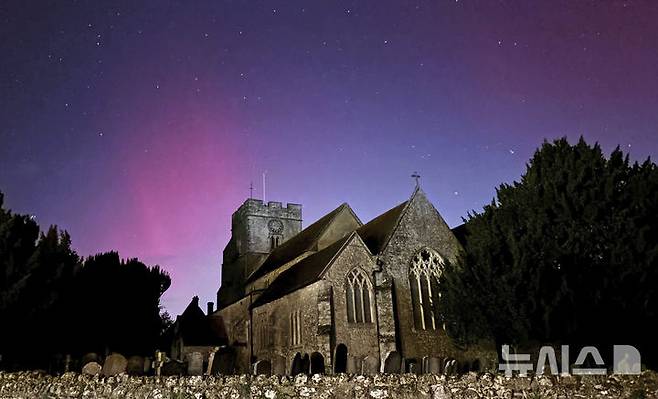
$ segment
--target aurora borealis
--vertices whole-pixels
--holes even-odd
[[[262,173],[267,174],[267,200],[303,203],[305,226],[343,202],[348,202],[364,222],[407,198],[415,184],[409,175],[418,170],[423,188],[452,227],[468,212],[490,201],[498,184],[519,178],[534,149],[544,140],[564,136],[600,142],[607,153],[618,144],[636,160],[658,155],[658,4],[650,1],[534,1],[363,1],[333,2],[291,1],[10,1],[0,6],[0,188],[13,211],[33,214],[43,227],[53,223],[70,231],[80,256],[115,249],[124,257],[137,257],[150,264],[158,263],[172,274],[173,283],[164,300],[172,315],[179,313],[194,294],[211,301],[219,284],[220,254],[230,235],[230,215],[248,195],[251,181],[260,199]]]

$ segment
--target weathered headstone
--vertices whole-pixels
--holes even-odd
[[[95,376],[100,374],[102,370],[102,366],[99,363],[91,361],[93,362],[89,362],[83,366],[82,370],[82,374],[86,375]]]
[[[402,359],[400,355],[397,351],[392,351],[388,356],[385,361],[384,369],[384,373],[393,374],[400,373],[401,367]]]
[[[368,356],[363,359],[362,366],[362,373],[365,375],[373,375],[379,373],[380,363],[379,359],[377,357],[373,356]]]
[[[452,375],[456,374],[457,370],[457,364],[456,360],[452,359],[448,359],[445,363],[444,370],[444,374],[447,375]]]
[[[66,354],[65,357],[65,372],[69,372],[71,364],[72,359],[70,354]]]
[[[254,374],[259,375],[270,375],[272,371],[271,363],[269,361],[265,360],[261,360],[257,362],[256,362],[254,366]]]
[[[169,361],[165,362],[161,369],[161,375],[166,376],[170,376],[185,375],[187,370],[186,363],[176,360],[170,359]]]
[[[126,372],[127,362],[126,358],[120,354],[115,353],[108,356],[105,361],[103,367],[102,371],[104,376],[114,376]]]
[[[359,372],[361,370],[358,366],[358,359],[353,356],[349,355],[347,359],[346,373],[351,374],[355,374]]]
[[[131,356],[127,361],[127,365],[126,370],[129,375],[136,376],[140,376],[144,374],[144,358],[140,356]]]
[[[428,361],[428,369],[427,371],[432,374],[440,374],[441,370],[441,362],[439,358],[434,357],[430,357]]]
[[[93,362],[100,363],[100,359],[97,353],[88,353],[82,356],[81,365],[83,366],[90,362]]]
[[[272,373],[276,375],[285,375],[286,373],[286,361],[284,357],[279,355],[275,355],[273,359],[272,366]]]
[[[166,358],[165,353],[160,351],[156,351],[155,354],[155,359],[153,363],[153,367],[155,371],[155,376],[159,376],[161,375],[162,367],[164,366]]]
[[[208,357],[208,362],[206,371],[206,375],[211,375],[213,367],[214,359],[216,352],[220,349],[217,347],[215,347],[209,352]]]
[[[413,374],[420,374],[421,371],[418,363],[414,361],[412,361],[407,364],[407,372]]]
[[[187,374],[191,376],[198,376],[203,374],[203,355],[199,352],[191,352],[186,355],[188,367],[187,370]]]
[[[152,359],[150,357],[146,357],[144,360],[144,365],[143,370],[144,374],[149,374],[151,370],[152,363]]]
[[[213,363],[212,372],[213,375],[220,374],[233,374],[235,371],[235,361],[236,357],[235,352],[229,349],[224,349],[226,350],[221,350],[216,353]]]

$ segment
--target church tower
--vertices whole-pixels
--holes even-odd
[[[270,202],[266,204],[261,200],[249,198],[232,214],[232,237],[223,252],[223,262],[221,272],[221,286],[217,295],[218,310],[223,307],[245,296],[245,280],[265,259],[272,250],[302,230],[302,207],[298,204],[288,204],[284,207],[281,202]]]

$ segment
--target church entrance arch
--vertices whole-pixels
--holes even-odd
[[[290,375],[294,376],[303,372],[302,362],[302,358],[300,352],[296,353],[293,359],[291,366],[291,370]]]
[[[310,365],[310,359],[308,354],[306,352],[302,358],[301,364],[302,370],[303,373],[307,374],[309,373]]]
[[[323,355],[318,352],[314,352],[311,354],[310,361],[310,373],[313,374],[324,374],[325,372],[325,368],[324,359]]]
[[[334,373],[345,373],[347,368],[347,360],[348,352],[347,347],[343,344],[338,344],[335,351],[334,364]]]

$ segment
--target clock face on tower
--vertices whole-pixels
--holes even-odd
[[[268,228],[271,234],[281,234],[283,231],[283,226],[284,228],[282,221],[278,219],[273,219],[268,222]]]

